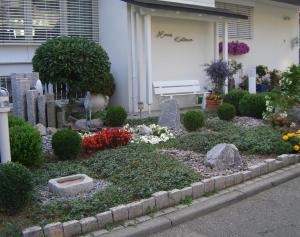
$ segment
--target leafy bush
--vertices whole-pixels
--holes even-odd
[[[0,167],[0,209],[10,214],[14,214],[23,209],[27,205],[30,200],[33,188],[32,181],[32,176],[30,172],[27,168],[20,164],[16,163],[9,163],[5,164],[1,164]]]
[[[224,96],[224,100],[223,98],[224,103],[228,103],[234,105],[234,106],[236,110],[237,115],[240,115],[239,106],[240,101],[244,96],[249,94],[249,92],[245,90],[239,89],[232,89],[228,94]]]
[[[55,133],[52,138],[52,145],[54,152],[54,154],[60,158],[60,159],[64,159],[67,160],[76,158],[79,153],[80,153],[81,149],[81,142],[82,140],[80,134],[75,131],[64,129],[62,129]]]
[[[125,109],[123,107],[119,106],[116,106],[108,108],[106,116],[106,121],[107,125],[114,127],[123,126],[127,118],[127,113]]]
[[[217,110],[218,117],[222,120],[230,121],[231,120],[235,117],[236,113],[235,107],[232,105],[228,103],[223,103],[225,104],[220,105]]]
[[[109,74],[110,68],[110,62],[107,54],[104,49],[95,42],[76,37],[60,37],[48,40],[37,49],[32,61],[33,65],[34,71],[39,72],[40,78],[44,83],[61,83],[68,84],[71,93],[74,93],[78,89],[85,91],[89,91],[93,93],[101,93],[107,95],[112,95],[114,88],[113,77]]]
[[[239,110],[241,113],[241,115],[261,119],[263,114],[266,110],[266,102],[265,95],[261,94],[247,94],[249,95],[245,95],[241,100],[239,106]]]
[[[20,119],[11,116],[9,119],[10,131],[9,129],[10,137],[11,150],[12,162],[18,162],[26,166],[37,165],[41,160],[42,154],[41,137],[39,131],[26,122]]]
[[[185,113],[183,117],[183,124],[185,128],[189,131],[195,131],[204,125],[204,116],[202,112],[198,111],[190,111],[186,113]]]
[[[267,66],[263,65],[258,65],[256,68],[256,72],[259,77],[261,78],[265,76],[268,72],[269,70]]]

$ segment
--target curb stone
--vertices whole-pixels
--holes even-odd
[[[245,188],[237,191],[241,196],[252,195],[256,193],[272,187],[272,186],[277,185],[300,175],[300,164],[294,165],[293,167],[283,168],[296,163],[300,161],[300,155],[282,155],[274,159],[268,159],[261,163],[249,167],[247,171],[240,172],[218,178],[214,177],[191,184],[191,186],[178,190],[181,194],[181,201],[185,197],[190,196],[195,199],[212,192],[219,191],[224,192],[225,188],[232,187],[227,190],[237,190],[237,186],[232,186],[242,183],[241,185]],[[156,217],[166,215],[163,210],[164,209],[176,205],[178,201],[177,198],[172,200],[172,191],[162,191],[152,194],[152,197],[138,201],[138,206],[135,202],[116,207],[112,207],[109,211],[97,214],[96,217],[88,217],[83,219],[90,220],[92,226],[86,226],[85,222],[74,220],[63,223],[63,237],[74,236],[79,236],[84,233],[87,233],[86,228],[94,229],[97,224],[101,229],[107,224],[112,224],[121,221],[126,221],[131,217],[138,216],[142,214],[145,215],[154,210],[162,210],[161,212],[153,214]],[[57,237],[54,235],[48,235],[46,225],[43,229],[38,226],[23,229],[22,233],[24,237]],[[270,173],[270,172],[275,171],[272,175],[282,175],[286,172],[289,172],[288,176],[282,176],[281,179],[274,179],[271,183],[264,180],[259,176]],[[258,182],[260,185],[255,188],[250,185],[252,185],[254,181],[248,181],[246,180],[257,178]],[[295,166],[299,168],[299,172],[290,173],[290,169],[293,169]],[[186,209],[184,205],[180,205],[175,208],[184,210]],[[210,201],[210,198],[202,198],[202,200]],[[247,189],[247,185],[249,184],[252,189]],[[218,205],[216,205],[210,208],[218,208]],[[129,208],[133,211],[129,214]],[[243,190],[248,190],[244,194]],[[172,224],[176,223],[176,219]],[[235,202],[237,199],[233,199]],[[204,209],[207,211],[210,209]]]

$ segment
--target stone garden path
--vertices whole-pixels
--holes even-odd
[[[300,178],[295,179],[290,181],[232,205],[186,223],[175,227],[169,230],[168,230],[148,237],[284,237],[293,237],[300,236]]]

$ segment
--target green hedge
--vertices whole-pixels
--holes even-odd
[[[241,100],[239,106],[239,111],[240,111],[242,116],[254,117],[255,118],[261,119],[263,114],[266,110],[266,103],[265,94],[248,94],[250,95],[245,95]]]
[[[223,101],[224,103],[228,103],[233,105],[234,106],[236,110],[236,114],[239,115],[241,114],[239,108],[239,104],[241,100],[244,96],[249,94],[249,92],[245,90],[237,89],[232,89],[228,94],[224,96]]]

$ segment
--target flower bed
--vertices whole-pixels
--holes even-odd
[[[282,139],[289,144],[291,151],[296,152],[294,153],[299,153],[300,151],[300,130],[299,130],[295,133],[288,133],[283,136]]]
[[[130,132],[121,129],[115,128],[111,128],[107,129],[102,129],[101,131],[91,135],[89,134],[84,134],[83,137],[82,146],[86,153],[90,154],[96,152],[97,150],[101,150],[107,148],[115,148],[120,146],[124,146],[128,144],[132,137]]]

